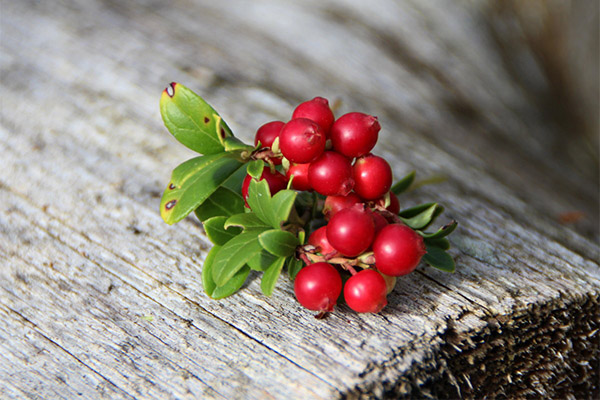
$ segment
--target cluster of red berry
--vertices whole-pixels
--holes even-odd
[[[264,124],[256,131],[255,145],[261,145],[263,159],[272,167],[263,169],[261,179],[267,180],[272,194],[286,188],[290,178],[292,188],[299,191],[313,191],[321,195],[321,210],[325,225],[311,232],[307,244],[299,248],[297,254],[307,265],[296,275],[294,288],[298,301],[308,309],[323,312],[332,311],[342,292],[346,303],[356,312],[379,312],[387,303],[386,296],[394,287],[395,277],[407,274],[414,270],[426,251],[423,238],[397,218],[400,207],[396,195],[390,191],[392,184],[392,169],[384,159],[371,153],[377,141],[380,125],[376,117],[353,111],[336,119],[326,98],[316,97],[297,106],[289,122],[275,121]],[[242,194],[246,200],[251,179],[249,174],[242,184]],[[285,175],[276,168],[281,162]]]

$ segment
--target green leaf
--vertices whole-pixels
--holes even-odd
[[[217,286],[212,277],[212,268],[216,254],[221,250],[221,246],[214,245],[208,253],[203,264],[201,275],[202,283],[205,291],[210,298],[211,296]]]
[[[241,190],[243,181],[246,176],[246,169],[244,164],[237,170],[228,178],[223,182],[221,186],[230,190],[237,194],[241,194]]]
[[[254,160],[250,162],[249,161],[247,168],[247,173],[255,179],[260,180],[265,165],[264,161],[260,160]]]
[[[224,245],[215,258],[213,265],[212,275],[217,286],[222,286],[238,272],[254,256],[262,251],[262,247],[258,240],[258,235],[263,232],[259,230],[251,230],[253,231],[244,232],[230,240]]]
[[[205,220],[203,224],[207,236],[212,243],[216,245],[222,246],[234,237],[240,234],[242,230],[238,227],[231,227],[227,229],[224,227],[225,221],[229,218],[226,216],[216,216]]]
[[[271,224],[274,228],[280,228],[283,221],[287,221],[297,195],[297,191],[285,189],[287,190],[282,190],[275,194],[271,200],[272,217]]]
[[[232,226],[236,226],[244,228],[244,230],[251,230],[255,229],[266,230],[270,227],[262,221],[256,214],[252,212],[242,213],[234,215],[228,218],[224,226],[228,228]]]
[[[434,218],[434,215],[438,207],[435,203],[420,213],[410,218],[400,217],[403,222],[410,227],[415,230],[424,228],[432,222]]]
[[[272,229],[259,234],[258,239],[263,248],[275,256],[286,257],[293,255],[299,243],[298,238],[289,232],[278,229]]]
[[[458,224],[455,220],[454,220],[449,223],[441,227],[438,231],[430,233],[418,232],[423,238],[428,239],[434,239],[443,238],[447,236],[454,231]]]
[[[224,150],[228,152],[234,152],[241,153],[246,152],[251,153],[254,149],[254,147],[246,144],[237,138],[233,136],[227,137],[223,140],[224,146]]]
[[[284,256],[275,260],[268,268],[265,272],[262,277],[261,284],[261,289],[263,293],[267,296],[271,296],[286,259]]]
[[[440,248],[431,246],[427,248],[427,253],[423,256],[423,260],[428,264],[436,268],[446,272],[455,272],[455,265],[454,261],[450,255]]]
[[[398,215],[404,218],[410,218],[415,216],[430,208],[431,206],[436,205],[438,204],[436,203],[426,203],[409,208],[400,211]]]
[[[261,271],[265,271],[278,257],[270,253],[263,249],[260,253],[256,254],[253,258],[249,260],[247,264],[252,270]]]
[[[415,178],[415,171],[412,171],[407,175],[391,187],[390,191],[397,195],[407,190],[413,182]]]
[[[244,209],[244,200],[239,194],[221,186],[207,199],[198,207],[196,208],[195,213],[200,221],[204,221],[212,217],[219,216],[230,216],[239,213],[243,213]]]
[[[302,269],[304,265],[303,261],[299,260],[294,257],[288,257],[287,260],[286,266],[288,274],[291,280],[294,280],[298,272]]]
[[[180,164],[172,173],[171,180],[162,196],[160,208],[161,216],[166,223],[171,224],[178,222],[195,209],[216,191],[218,187],[240,167],[241,163],[225,152],[211,155],[197,157]]]
[[[212,293],[211,298],[216,299],[221,299],[229,296],[235,293],[242,287],[246,280],[250,272],[250,268],[248,266],[244,266],[230,279],[222,286],[217,286]]]
[[[224,147],[221,141],[227,137],[233,136],[231,130],[224,121],[219,121],[220,117],[216,111],[198,95],[181,84],[173,82],[163,91],[160,102],[160,112],[165,125],[177,140],[187,147],[201,154],[215,154],[223,151]]]
[[[247,202],[251,209],[261,220],[267,224],[271,224],[271,221],[274,220],[274,212],[271,206],[271,197],[269,187],[267,181],[265,180],[258,181],[252,178],[249,184]]]
[[[441,248],[443,250],[448,250],[450,247],[450,242],[445,238],[437,238],[431,239],[425,238],[425,243],[427,247],[431,247],[429,246]]]

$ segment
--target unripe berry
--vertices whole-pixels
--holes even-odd
[[[354,185],[352,177],[352,166],[349,160],[341,154],[331,151],[325,151],[320,157],[311,163],[308,172],[310,186],[319,193],[323,195],[347,195],[352,189]]]
[[[351,158],[358,157],[368,153],[372,150],[376,143],[378,138],[378,133],[381,127],[376,117],[358,112],[352,112],[339,117],[333,124],[330,135],[334,149],[344,155]]]
[[[426,248],[422,237],[409,227],[403,224],[390,224],[381,230],[375,239],[373,246],[373,250],[375,258],[376,268],[384,274],[392,276],[398,276],[405,275],[413,271],[419,263],[422,257],[426,252]]]
[[[292,119],[301,118],[306,118],[313,121],[319,125],[324,135],[328,137],[332,125],[334,121],[334,115],[329,105],[328,100],[322,97],[316,97],[313,99],[302,103],[297,106],[292,115]]]
[[[271,195],[273,195],[281,190],[285,189],[287,186],[287,180],[285,176],[277,171],[271,172],[271,168],[265,167],[262,172],[260,180],[266,180],[269,186],[270,191]],[[252,177],[248,174],[245,178],[242,184],[242,194],[247,208],[250,208],[247,201],[249,187]]]
[[[256,133],[254,143],[255,147],[260,142],[262,147],[267,147],[271,148],[273,143],[278,136],[281,130],[285,123],[281,121],[271,121],[259,127]],[[271,159],[275,165],[281,164],[281,158],[280,157],[276,158],[271,158]]]
[[[349,278],[344,287],[344,298],[349,307],[355,311],[363,313],[370,312],[377,313],[387,305],[387,287],[384,278],[376,270],[362,270]]]
[[[352,207],[352,206],[361,202],[361,200],[359,196],[352,192],[344,196],[327,196],[324,203],[323,212],[326,220],[328,220],[334,215],[342,209]]]
[[[342,281],[339,272],[330,264],[323,262],[311,264],[301,269],[297,275],[294,282],[294,289],[296,297],[300,303],[307,309],[317,311],[332,311],[342,290]]]
[[[320,254],[330,256],[332,257],[336,256],[338,252],[331,245],[328,240],[326,235],[326,231],[327,227],[325,225],[311,233],[308,239],[308,243],[316,248],[317,252],[322,253]]]
[[[383,158],[371,154],[367,154],[357,159],[353,166],[353,177],[355,182],[354,191],[362,198],[366,200],[374,200],[382,196],[389,191],[392,183],[392,171],[390,166]]]
[[[375,229],[374,222],[369,212],[359,205],[344,209],[334,215],[330,220],[327,226],[327,237],[331,245],[342,254],[348,257],[355,257],[361,254],[370,247],[373,241]]]
[[[292,164],[286,173],[287,180],[291,179],[292,174],[293,176],[292,185],[293,189],[300,191],[308,191],[312,189],[309,181],[308,172],[309,167],[310,163],[304,164]]]
[[[304,118],[296,118],[286,123],[283,127],[279,135],[280,140],[279,144],[281,152],[290,162],[302,164],[312,162],[322,154],[325,148],[326,138],[317,124],[311,120]]]

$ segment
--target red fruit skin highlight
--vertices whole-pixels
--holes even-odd
[[[373,246],[376,268],[382,273],[391,276],[400,276],[405,275],[413,271],[419,263],[422,257],[426,252],[426,248],[422,237],[409,227],[403,224],[390,224],[382,229],[376,237]]]
[[[281,190],[285,189],[287,186],[287,180],[284,175],[277,171],[271,172],[270,168],[265,167],[262,172],[260,180],[266,180],[269,186],[270,191],[271,195],[273,195]],[[242,195],[244,199],[246,208],[250,208],[247,202],[249,186],[252,178],[248,173],[244,179],[242,186]]]
[[[292,164],[286,173],[287,180],[289,180],[293,174],[292,188],[299,191],[308,191],[312,190],[309,179],[308,175],[308,171],[310,163],[304,164]]]
[[[334,115],[329,105],[328,100],[322,97],[316,97],[311,100],[299,104],[293,112],[292,119],[301,118],[306,118],[313,121],[319,125],[324,135],[328,138],[332,124],[334,123]]]
[[[336,151],[348,157],[352,158],[361,156],[370,152],[376,144],[378,137],[378,133],[381,128],[377,118],[360,112],[353,112],[343,115],[336,120],[332,126],[330,136],[333,147]]]
[[[282,154],[291,162],[300,164],[312,162],[322,154],[325,148],[326,138],[317,124],[311,120],[304,118],[299,118],[291,120],[284,125],[279,135],[279,144]]]
[[[324,311],[329,312],[333,310],[342,289],[342,281],[339,272],[330,264],[323,262],[311,264],[301,269],[294,280],[294,291],[297,299],[306,309],[317,311]]]
[[[331,151],[325,151],[321,156],[311,163],[308,172],[308,176],[311,187],[319,193],[326,196],[331,195],[346,195],[352,190],[354,183],[352,176],[353,171],[350,161],[344,156],[338,153]]]
[[[344,297],[346,302],[350,308],[357,312],[365,313],[369,312],[376,313],[382,310],[387,304],[387,287],[386,282],[382,276],[376,270],[363,270],[349,278],[344,287]]]
[[[327,225],[327,238],[330,244],[338,251],[347,257],[355,257],[361,254],[370,247],[373,241],[375,229],[374,223],[369,211],[364,210],[364,206],[357,205],[352,207],[341,210],[332,217]]]
[[[362,198],[366,200],[376,200],[388,192],[392,184],[392,170],[388,163],[381,157],[372,154],[368,154],[357,158],[353,166],[353,177],[355,182],[354,191]]]

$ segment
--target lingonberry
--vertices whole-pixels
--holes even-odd
[[[308,191],[312,189],[309,181],[308,172],[309,167],[311,163],[307,163],[303,164],[292,164],[286,173],[287,180],[291,179],[292,174],[293,176],[292,185],[293,189],[300,191]]]
[[[265,167],[262,172],[260,180],[266,180],[269,186],[270,191],[271,195],[273,195],[281,190],[285,189],[287,186],[287,180],[285,176],[277,171],[271,172],[271,168]],[[246,207],[250,208],[247,201],[249,187],[252,177],[248,174],[243,181],[242,186],[242,193],[245,203]]]
[[[392,183],[392,170],[388,163],[381,157],[372,154],[368,154],[356,159],[353,168],[353,177],[355,182],[354,191],[362,198],[366,200],[374,200],[382,196],[389,191]]]
[[[365,210],[364,206],[356,205],[352,207],[343,209],[337,213],[332,217],[327,225],[327,238],[330,244],[339,252],[348,257],[355,257],[359,255],[369,248],[373,241],[375,229],[374,223],[369,211]]]
[[[324,203],[323,212],[326,220],[328,220],[334,215],[341,210],[345,208],[348,208],[356,204],[362,202],[359,196],[352,192],[344,196],[327,196]]]
[[[285,123],[281,121],[272,121],[267,123],[266,123],[259,127],[256,133],[254,141],[255,147],[260,142],[262,147],[266,147],[271,148],[273,143],[278,136],[281,130]],[[274,158],[270,158],[275,165],[281,164],[281,157]]]
[[[375,227],[375,238],[377,235],[382,229],[388,225],[388,222],[385,217],[384,217],[380,214],[376,212],[371,212],[371,215],[373,219]]]
[[[377,269],[384,274],[392,276],[398,276],[405,275],[413,271],[419,263],[422,257],[426,252],[426,248],[422,237],[409,227],[403,224],[390,224],[381,230],[374,240],[373,249]]]
[[[332,125],[334,121],[334,115],[329,105],[328,100],[322,97],[316,97],[313,99],[302,103],[297,106],[293,112],[292,119],[301,118],[306,118],[313,121],[319,125],[324,135],[328,137]]]
[[[333,148],[340,153],[352,158],[361,156],[370,152],[376,144],[378,137],[378,133],[381,127],[376,117],[358,112],[351,112],[340,117],[335,121],[331,128],[330,136],[332,141]]]
[[[317,252],[318,252],[325,256],[333,257],[337,255],[337,250],[333,248],[329,242],[326,235],[326,228],[328,227],[324,226],[311,233],[308,239],[308,243],[316,248]]]
[[[394,214],[398,214],[400,210],[400,205],[397,195],[392,192],[390,192],[390,203],[386,209],[392,213]]]
[[[349,307],[358,312],[364,313],[368,312],[377,313],[387,305],[387,288],[385,280],[377,271],[367,269],[359,272],[348,279],[344,286],[344,298]]]
[[[352,177],[352,166],[348,158],[338,153],[331,151],[325,151],[321,156],[311,163],[308,172],[308,176],[311,187],[319,193],[323,195],[347,195],[352,189],[354,185]]]
[[[281,152],[290,162],[303,164],[311,162],[320,156],[324,151],[326,142],[326,138],[317,124],[311,120],[304,118],[298,118],[291,120],[284,125],[279,135],[279,144]]]
[[[296,297],[302,306],[308,309],[316,311],[332,311],[342,290],[342,281],[339,272],[330,264],[323,262],[311,264],[301,269],[297,275],[294,282],[294,289]]]

